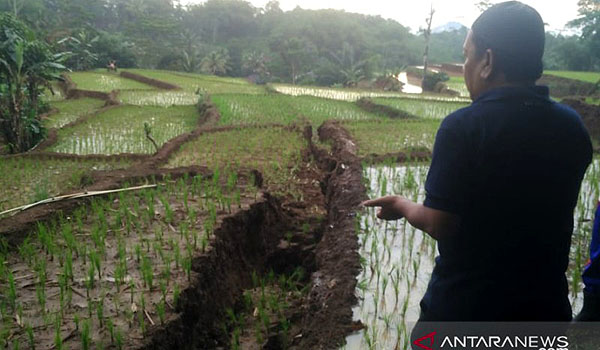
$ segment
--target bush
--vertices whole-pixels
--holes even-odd
[[[422,88],[427,91],[434,91],[436,84],[449,80],[449,78],[447,74],[443,72],[436,73],[432,73],[428,71],[428,72],[424,80],[423,79],[423,84]]]

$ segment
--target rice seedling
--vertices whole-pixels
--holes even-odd
[[[133,69],[128,69],[128,71],[151,78],[174,84],[180,87],[185,91],[188,91],[193,93],[199,89],[209,94],[230,93],[259,94],[265,93],[264,88],[260,86],[251,84],[247,80],[236,78],[228,78],[213,76],[197,74],[178,72],[155,70]],[[197,100],[197,96],[193,103],[195,104]]]
[[[32,331],[32,342],[36,348],[88,348],[94,345],[105,346],[97,340],[111,337],[112,347],[125,348],[130,336],[142,338],[155,314],[165,324],[173,307],[180,301],[182,291],[193,277],[192,263],[197,256],[211,249],[209,235],[213,236],[224,214],[245,207],[254,200],[249,188],[240,187],[239,176],[228,167],[216,168],[214,179],[188,178],[178,181],[167,179],[159,188],[135,193],[131,192],[91,200],[87,205],[76,210],[69,217],[59,216],[49,223],[37,225],[31,236],[12,252],[0,245],[0,288],[5,296],[5,302],[0,304],[0,314],[18,316],[5,319],[5,329],[16,334],[15,338],[22,344],[26,343],[27,335],[17,319],[40,317],[45,324],[36,324]],[[76,336],[56,338],[57,332],[78,328]],[[274,310],[281,311],[281,301],[273,298],[268,302]],[[131,324],[127,334],[119,334],[118,325]],[[31,283],[31,290],[18,288],[27,280]],[[206,222],[210,227],[207,234],[203,234]],[[81,309],[88,309],[80,316],[75,317]],[[238,206],[233,205],[236,195]],[[60,325],[55,322],[58,314]]]
[[[154,87],[129,79],[121,77],[119,75],[103,72],[87,71],[89,72],[75,72],[69,73],[69,76],[76,85],[78,89],[95,91],[108,92],[115,90],[130,90],[134,89],[139,90],[154,90]]]
[[[58,141],[50,150],[63,153],[86,154],[148,153],[155,153],[155,147],[147,140],[144,128],[145,122],[154,130],[153,137],[159,147],[172,138],[195,128],[198,115],[193,106],[175,107],[168,108],[154,107],[123,106],[111,109],[99,114],[94,118],[85,123],[69,128],[59,130]]]
[[[348,101],[352,102],[365,97],[371,98],[382,97],[396,97],[445,101],[467,101],[463,98],[457,97],[451,97],[446,95],[432,94],[409,94],[397,92],[388,92],[340,88],[331,88],[307,86],[303,86],[279,84],[272,84],[273,88],[279,93],[295,96],[312,96],[329,99]]]
[[[293,131],[277,128],[249,128],[215,133],[203,134],[195,140],[184,144],[171,158],[167,166],[172,167],[188,166],[201,164],[215,170],[215,177],[218,171],[226,168],[234,169],[242,165],[246,168],[256,169],[262,173],[266,184],[274,194],[300,192],[293,187],[295,176],[294,165],[301,160],[301,151],[305,146],[305,142],[299,133]],[[272,161],[279,165],[278,170],[272,166]]]
[[[79,99],[74,99],[52,102],[51,106],[57,109],[58,113],[52,114],[42,121],[47,128],[60,128],[67,124],[72,122],[85,115],[93,112],[99,109],[104,105],[105,101],[99,99],[89,98],[81,98]]]
[[[351,134],[358,146],[358,152],[359,156],[367,156],[373,154],[383,154],[401,152],[409,152],[415,150],[432,150],[436,132],[440,124],[439,120],[428,119],[430,120],[386,120],[368,121],[350,122],[343,125]]]
[[[195,105],[198,100],[198,96],[192,91],[183,91],[179,90],[163,91],[129,90],[131,91],[124,91],[120,92],[118,97],[121,103],[126,104],[142,106],[158,106],[163,107],[176,106]]]
[[[362,120],[377,119],[381,117],[363,110],[354,104],[349,102],[323,99],[310,96],[260,95],[261,96],[224,94],[222,95],[215,95],[211,97],[221,114],[220,124],[225,125],[250,124],[278,123],[287,124],[308,120],[316,127],[328,119],[345,120]]]
[[[47,197],[57,195],[80,187],[82,178],[92,170],[102,170],[121,169],[130,165],[128,161],[123,160],[115,161],[73,160],[42,159],[19,157],[0,158],[0,181],[0,211],[2,211],[32,202],[37,190],[43,187]]]
[[[378,104],[389,106],[423,118],[438,119],[442,119],[451,113],[461,108],[468,106],[468,104],[460,102],[436,101],[401,98],[377,98],[372,101]]]
[[[363,269],[358,278],[357,294],[361,296],[361,302],[356,307],[354,313],[363,323],[369,325],[370,332],[364,332],[348,337],[346,349],[361,349],[370,347],[376,349],[403,348],[409,341],[410,328],[419,315],[418,303],[426,288],[436,255],[435,241],[428,236],[406,224],[403,219],[396,222],[383,222],[375,218],[375,210],[369,210],[361,217],[357,218],[359,233],[360,251]],[[575,212],[575,224],[571,250],[570,264],[567,275],[571,289],[570,297],[574,310],[580,310],[582,298],[582,289],[581,272],[586,260],[591,231],[591,224],[600,190],[600,159],[595,159],[585,176],[579,200]],[[424,198],[424,182],[428,169],[426,165],[386,166],[365,167],[364,176],[368,181],[368,192],[371,197],[386,193],[397,193],[421,202]]]

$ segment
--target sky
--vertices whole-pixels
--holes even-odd
[[[449,22],[458,22],[469,27],[480,13],[475,4],[481,0],[371,0],[367,1],[345,0],[280,0],[280,7],[285,11],[291,10],[298,6],[304,9],[319,9],[330,8],[370,15],[379,15],[385,18],[393,19],[410,28],[414,32],[425,25],[425,20],[432,4],[435,10],[432,27],[440,26]],[[561,32],[569,35],[573,30],[564,31],[566,23],[578,16],[577,0],[562,0],[558,1],[538,0],[520,0],[538,10],[547,25],[546,31]],[[264,7],[268,0],[249,0],[256,7]],[[182,4],[201,3],[203,0],[180,0]],[[491,3],[496,3],[501,1],[492,0]]]

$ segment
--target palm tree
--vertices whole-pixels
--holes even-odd
[[[229,64],[229,56],[226,50],[217,50],[213,51],[203,58],[200,65],[201,69],[204,73],[212,74],[213,75],[224,74],[230,69]]]

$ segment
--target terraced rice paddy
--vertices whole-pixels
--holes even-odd
[[[467,103],[456,102],[436,101],[419,100],[400,98],[376,98],[372,100],[378,104],[386,105],[409,113],[423,118],[442,119],[451,113],[461,108],[468,106]]]
[[[0,247],[0,288],[7,293],[1,310],[15,316],[3,321],[2,343],[15,344],[37,349],[70,348],[84,349],[109,347],[117,349],[137,347],[155,323],[162,325],[176,318],[175,307],[183,293],[197,275],[197,270],[191,267],[198,257],[211,251],[217,228],[225,215],[245,209],[256,199],[246,187],[238,185],[237,173],[224,173],[222,179],[204,179],[199,177],[161,184],[159,188],[133,192],[122,192],[103,199],[94,199],[89,206],[80,207],[68,217],[60,216],[48,223],[38,223],[29,237],[15,249],[9,250],[4,246]]]
[[[225,125],[252,124],[277,123],[287,124],[309,120],[316,128],[326,120],[331,119],[350,121],[351,120],[359,120],[380,119],[377,115],[364,111],[354,104],[349,102],[322,99],[310,96],[303,96],[295,97],[276,94],[255,96],[236,94],[237,95],[229,94],[225,95],[214,95],[210,98],[218,108],[221,115],[220,124]]]
[[[363,157],[373,154],[382,154],[402,152],[409,152],[415,150],[432,150],[437,130],[441,122],[440,120],[380,120],[376,121],[369,121],[346,123],[344,125],[358,145],[359,156]]]
[[[96,71],[89,71],[87,72],[77,72],[69,73],[69,76],[76,85],[78,89],[85,90],[105,92],[109,92],[113,90],[155,90],[155,88],[149,85],[143,84],[133,80],[120,77],[117,73],[111,73]]]
[[[228,93],[262,94],[266,91],[260,86],[251,84],[243,79],[231,78],[223,78],[196,74],[166,71],[135,69],[128,69],[127,71],[176,85],[180,87],[184,90],[192,93],[199,89],[204,92],[211,94]]]
[[[15,207],[51,197],[80,187],[89,173],[94,170],[103,170],[120,169],[130,166],[129,162],[124,160],[107,162],[91,160],[66,160],[35,158],[5,157],[0,159],[0,205],[0,212]]]
[[[594,83],[598,82],[600,79],[600,73],[596,72],[586,72],[564,71],[544,71],[544,74],[547,74],[565,78],[583,81],[585,82]]]
[[[180,294],[202,267],[192,267],[194,259],[210,251],[215,231],[225,216],[247,208],[259,198],[260,190],[252,184],[258,174],[245,171],[256,169],[262,174],[265,191],[291,203],[308,203],[316,207],[310,222],[297,229],[303,238],[292,242],[292,232],[285,233],[285,244],[292,246],[303,240],[314,246],[320,231],[308,232],[326,216],[325,209],[303,198],[307,184],[320,191],[319,181],[305,181],[307,172],[319,174],[304,152],[308,146],[302,135],[302,124],[308,122],[315,128],[330,119],[340,120],[358,146],[359,157],[392,153],[431,150],[442,118],[469,103],[468,99],[434,95],[419,95],[274,84],[282,94],[273,94],[244,80],[165,71],[131,70],[136,73],[182,86],[182,90],[159,90],[103,71],[72,73],[80,88],[99,91],[120,90],[121,106],[110,107],[70,127],[63,126],[102,107],[105,102],[93,99],[63,100],[59,97],[50,103],[60,112],[48,117],[44,125],[58,129],[58,141],[48,151],[77,154],[154,153],[155,148],[146,137],[143,124],[147,123],[158,146],[198,127],[197,90],[208,93],[221,114],[220,129],[207,130],[172,153],[165,167],[203,166],[213,171],[213,177],[184,177],[178,180],[164,179],[157,188],[117,194],[90,201],[69,215],[59,215],[36,227],[18,249],[9,249],[0,243],[0,288],[3,298],[0,309],[3,319],[0,344],[35,344],[37,349],[80,348],[125,348],[148,336],[149,323],[166,324],[174,319]],[[362,267],[356,292],[361,302],[354,308],[354,317],[368,327],[348,337],[346,349],[407,349],[410,331],[419,314],[419,303],[427,285],[437,252],[436,241],[402,221],[386,222],[376,219],[374,209],[360,212],[356,220]],[[46,155],[0,157],[0,211],[88,186],[92,170],[122,169],[132,165],[130,161],[58,160]],[[290,276],[257,276],[253,271],[242,271],[252,278],[253,287],[238,297],[245,311],[228,309],[225,336],[230,335],[232,348],[240,344],[240,337],[255,338],[258,345],[278,331],[287,336],[289,329],[288,301],[306,298],[301,266]],[[581,272],[587,258],[593,214],[600,191],[600,159],[596,159],[585,177],[575,215],[575,225],[568,276],[574,312],[581,308]],[[421,162],[399,166],[392,162],[363,168],[369,198],[387,194],[400,194],[422,202],[428,166]],[[352,102],[361,97],[370,97],[376,102],[419,116],[412,119],[392,119],[362,110]],[[238,181],[238,169],[249,176]],[[451,79],[450,84],[464,85],[460,79]]]
[[[460,93],[460,97],[469,98],[469,93],[464,81],[464,78],[460,77],[450,77],[449,81],[444,82],[448,87],[449,88]]]
[[[444,95],[434,94],[406,94],[398,92],[387,92],[360,90],[342,89],[307,86],[300,86],[280,84],[273,84],[272,86],[277,92],[288,95],[297,96],[313,96],[328,99],[348,101],[352,102],[365,97],[371,98],[382,97],[395,97],[412,98],[422,100],[448,101],[461,102],[471,102],[463,97],[452,97]]]
[[[120,106],[104,111],[83,123],[75,126],[59,130],[58,142],[49,149],[56,152],[85,155],[90,154],[103,154],[136,153],[151,154],[156,151],[151,142],[146,139],[144,127],[145,122],[151,127],[151,134],[157,143],[159,147],[169,140],[183,133],[192,131],[197,126],[198,114],[194,106],[179,106],[166,108],[160,107]]]
[[[219,132],[206,133],[194,140],[183,145],[180,150],[173,155],[168,163],[168,167],[176,167],[196,165],[204,165],[212,169],[218,168],[222,171],[227,168],[234,169],[240,168],[255,169],[262,173],[266,184],[276,192],[282,193],[289,190],[294,191],[291,187],[301,156],[301,150],[306,148],[306,142],[302,139],[300,131],[288,130],[281,128],[246,128]]]
[[[348,337],[346,349],[408,349],[410,331],[418,319],[420,311],[419,303],[425,292],[433,267],[435,258],[438,254],[435,241],[421,231],[410,226],[404,219],[396,221],[385,221],[376,219],[376,209],[368,209],[357,218],[359,236],[362,271],[358,278],[357,294],[360,300],[359,304],[354,310],[354,318],[361,321],[366,325],[365,329]],[[567,274],[570,286],[570,297],[575,313],[582,307],[582,290],[581,273],[587,257],[593,218],[597,199],[600,194],[600,159],[596,158],[586,173],[575,214],[575,224],[570,256],[570,264]],[[368,181],[368,195],[372,198],[388,194],[402,195],[414,201],[422,202],[424,198],[424,187],[428,166],[419,164],[405,166],[383,165],[364,169],[364,176]]]
[[[44,121],[44,125],[48,128],[60,128],[69,123],[73,122],[82,116],[93,112],[101,108],[105,103],[105,101],[91,98],[82,98],[78,99],[74,99],[52,102],[51,103],[52,108],[55,108],[59,111],[50,115]]]
[[[169,91],[124,91],[120,92],[118,97],[121,103],[126,104],[145,106],[157,106],[166,107],[173,106],[192,105],[197,103],[199,96],[193,92],[181,90],[171,90]]]

